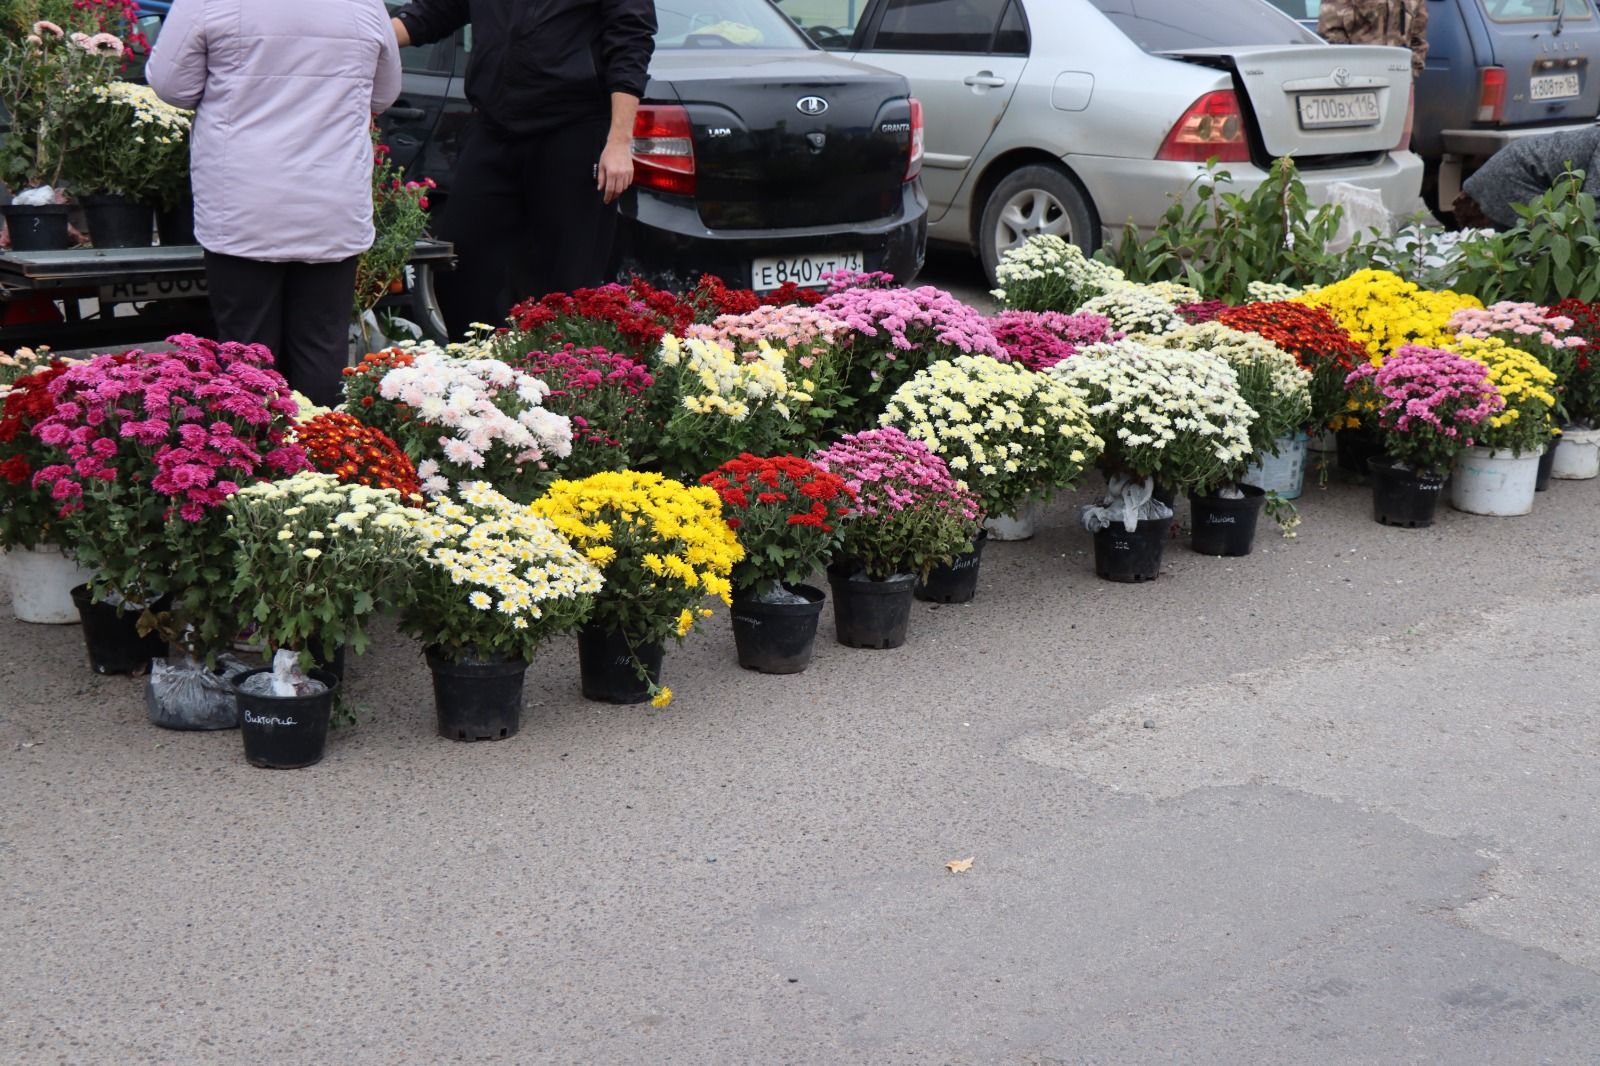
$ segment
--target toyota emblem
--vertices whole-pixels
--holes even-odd
[[[1346,68],[1341,66],[1335,69],[1332,73],[1332,78],[1336,85],[1342,88],[1349,85],[1351,78],[1351,72]]]
[[[829,108],[828,102],[823,98],[816,96],[809,96],[799,99],[795,105],[798,111],[805,115],[814,117],[824,114]]]

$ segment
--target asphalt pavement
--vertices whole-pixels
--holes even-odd
[[[788,678],[739,671],[725,617],[667,657],[671,708],[598,706],[580,700],[572,640],[542,651],[531,672],[522,734],[502,743],[459,744],[434,736],[428,675],[417,647],[388,629],[349,673],[365,721],[333,737],[325,763],[300,772],[246,766],[237,733],[165,733],[144,722],[141,680],[90,675],[76,629],[0,623],[0,774],[6,806],[0,849],[0,1062],[22,1064],[760,1063],[1137,1064],[1594,1064],[1600,1051],[1600,857],[1595,846],[1600,742],[1594,671],[1600,588],[1593,523],[1600,482],[1558,482],[1523,519],[1443,514],[1434,530],[1400,531],[1372,523],[1366,489],[1336,481],[1307,490],[1297,539],[1264,536],[1247,559],[1201,558],[1175,539],[1155,584],[1123,587],[1098,580],[1070,497],[1056,502],[1035,541],[989,545],[974,604],[916,607],[909,644],[892,652],[841,648],[825,615],[812,669]]]

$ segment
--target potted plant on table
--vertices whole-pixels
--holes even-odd
[[[1201,554],[1224,556],[1249,555],[1261,509],[1268,500],[1268,487],[1250,479],[1251,470],[1261,471],[1263,460],[1304,427],[1311,412],[1311,374],[1302,368],[1294,357],[1260,335],[1238,331],[1218,322],[1187,326],[1161,339],[1165,347],[1211,354],[1222,359],[1234,370],[1240,396],[1254,415],[1249,427],[1252,464],[1221,472],[1219,481],[1190,488],[1192,547]],[[1272,486],[1271,503],[1300,495],[1303,466],[1282,484]]]
[[[230,554],[223,503],[243,486],[307,469],[306,453],[288,440],[296,404],[265,348],[180,336],[169,337],[170,351],[105,354],[70,367],[50,384],[55,410],[34,428],[34,435],[49,448],[48,463],[33,473],[33,485],[47,491],[58,508],[61,531],[83,565],[96,573],[92,585],[72,592],[83,618],[92,666],[100,673],[141,670],[170,643],[178,644],[187,661],[167,665],[174,670],[199,671],[195,658],[213,658],[241,629],[227,579]],[[219,728],[237,721],[230,699],[194,713],[153,700],[149,706],[156,724],[177,728]]]
[[[739,665],[765,673],[798,673],[811,661],[817,624],[826,594],[803,581],[830,559],[840,544],[842,519],[849,513],[853,495],[842,479],[797,456],[758,457],[746,453],[705,475],[700,482],[718,492],[728,525],[736,534],[745,556],[733,569],[732,619]]]
[[[1481,427],[1504,408],[1504,401],[1491,383],[1486,365],[1449,351],[1420,345],[1406,345],[1388,358],[1382,366],[1364,365],[1350,375],[1346,386],[1372,408],[1384,456],[1371,460],[1375,520],[1382,524],[1416,528],[1431,526],[1445,475],[1459,451],[1472,445]]]
[[[44,20],[33,23],[29,32],[0,46],[0,104],[10,116],[10,130],[0,149],[0,178],[15,192],[11,202],[0,209],[5,216],[14,251],[60,250],[69,247],[69,232],[61,178],[68,158],[80,145],[73,117],[94,90],[112,79],[125,49],[122,40],[109,33],[69,35],[59,24]]]
[[[850,647],[885,649],[898,647],[905,643],[915,584],[933,568],[969,548],[979,528],[980,501],[956,480],[946,463],[925,444],[892,427],[851,434],[811,456],[816,465],[841,477],[855,496],[855,504],[846,520],[839,557],[829,569],[838,641]]]
[[[1100,463],[1108,482],[1108,494],[1100,505],[1084,509],[1083,523],[1095,536],[1096,572],[1105,579],[1126,582],[1152,581],[1159,575],[1162,550],[1173,517],[1171,503],[1157,498],[1158,485],[1170,493],[1200,489],[1225,482],[1233,471],[1241,470],[1251,456],[1250,428],[1256,416],[1239,393],[1237,373],[1222,359],[1209,353],[1164,349],[1130,339],[1089,347],[1049,371],[1086,395],[1089,414],[1105,444]]]
[[[85,211],[91,242],[99,248],[149,247],[152,243],[154,214],[158,205],[175,201],[187,179],[188,141],[193,112],[163,103],[148,86],[122,81],[93,86],[74,112],[75,143],[64,165],[64,176]]]
[[[329,667],[330,651],[348,645],[358,655],[366,650],[366,622],[376,612],[396,602],[414,570],[419,538],[410,509],[395,490],[348,484],[325,472],[302,472],[284,480],[247,485],[227,501],[227,537],[232,547],[232,593],[242,619],[251,625],[271,659],[271,665],[234,677],[246,757],[254,766],[295,769],[321,761],[342,677]]]
[[[578,481],[559,481],[532,506],[601,570],[605,582],[590,619],[578,636],[583,696],[588,699],[621,704],[649,701],[656,707],[668,706],[672,691],[659,683],[665,639],[682,640],[713,612],[704,605],[710,596],[732,605],[731,571],[745,556],[739,541],[724,519],[721,500],[710,486],[688,486],[655,473],[623,471],[596,474]]]
[[[371,351],[382,341],[374,308],[404,279],[406,266],[413,257],[417,240],[426,232],[429,221],[429,196],[436,186],[432,178],[417,182],[405,180],[403,169],[393,163],[387,146],[377,142],[377,129],[374,125],[372,132],[374,155],[371,180],[374,243],[358,257],[353,305],[353,320],[363,342],[363,351]]]
[[[1074,485],[1098,455],[1103,442],[1092,426],[1082,395],[1059,379],[984,356],[963,356],[926,367],[893,394],[880,421],[927,445],[978,500],[983,519],[1015,514],[1029,501]],[[979,529],[971,550],[933,569],[915,591],[918,598],[950,603],[966,602],[974,598],[986,532]]]
[[[79,620],[69,590],[88,581],[91,575],[76,564],[58,524],[58,507],[45,492],[33,485],[33,474],[48,462],[48,450],[33,434],[33,429],[54,411],[55,403],[49,385],[67,369],[67,363],[24,349],[11,356],[0,356],[0,381],[18,375],[7,384],[0,384],[0,553],[0,559],[10,580],[12,612],[19,621],[59,625]]]
[[[1456,352],[1484,365],[1504,406],[1478,427],[1471,445],[1456,454],[1451,477],[1451,506],[1466,513],[1498,516],[1527,514],[1533,509],[1541,457],[1552,443],[1553,413],[1557,406],[1557,374],[1533,355],[1513,347],[1500,337],[1462,337],[1452,347]]]
[[[400,629],[421,641],[432,674],[439,735],[458,741],[506,739],[519,731],[524,677],[535,651],[550,637],[574,630],[587,618],[604,582],[597,564],[571,544],[535,509],[508,499],[486,483],[466,483],[451,494],[438,495],[414,519],[423,544],[420,563],[402,607]]]

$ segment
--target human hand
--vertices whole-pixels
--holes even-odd
[[[624,140],[609,138],[602,152],[596,170],[597,189],[603,193],[604,203],[611,204],[632,184],[634,174],[631,138]]]

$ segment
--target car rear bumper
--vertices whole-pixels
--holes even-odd
[[[1595,121],[1550,126],[1524,127],[1505,129],[1444,129],[1440,134],[1445,152],[1464,157],[1486,158],[1514,141],[1557,133],[1577,132],[1592,128]]]
[[[757,258],[801,256],[853,251],[862,252],[865,270],[887,272],[907,282],[922,269],[927,239],[927,201],[917,181],[904,186],[899,210],[889,217],[867,222],[828,226],[743,230],[711,230],[702,223],[692,200],[640,190],[622,212],[616,244],[615,267],[619,277],[637,275],[663,287],[690,288],[702,274],[714,274],[733,286],[750,286],[752,261]]]
[[[1153,230],[1171,203],[1172,195],[1187,189],[1205,170],[1200,164],[1114,157],[1067,155],[1062,161],[1076,173],[1091,196],[1109,240],[1114,240],[1127,220],[1135,223],[1143,231]],[[1341,182],[1378,191],[1390,212],[1404,215],[1419,207],[1424,165],[1421,158],[1409,152],[1389,152],[1378,165],[1299,172],[1313,200],[1324,201],[1331,186]],[[1249,195],[1267,178],[1266,173],[1248,162],[1219,165],[1233,177],[1228,191]]]

